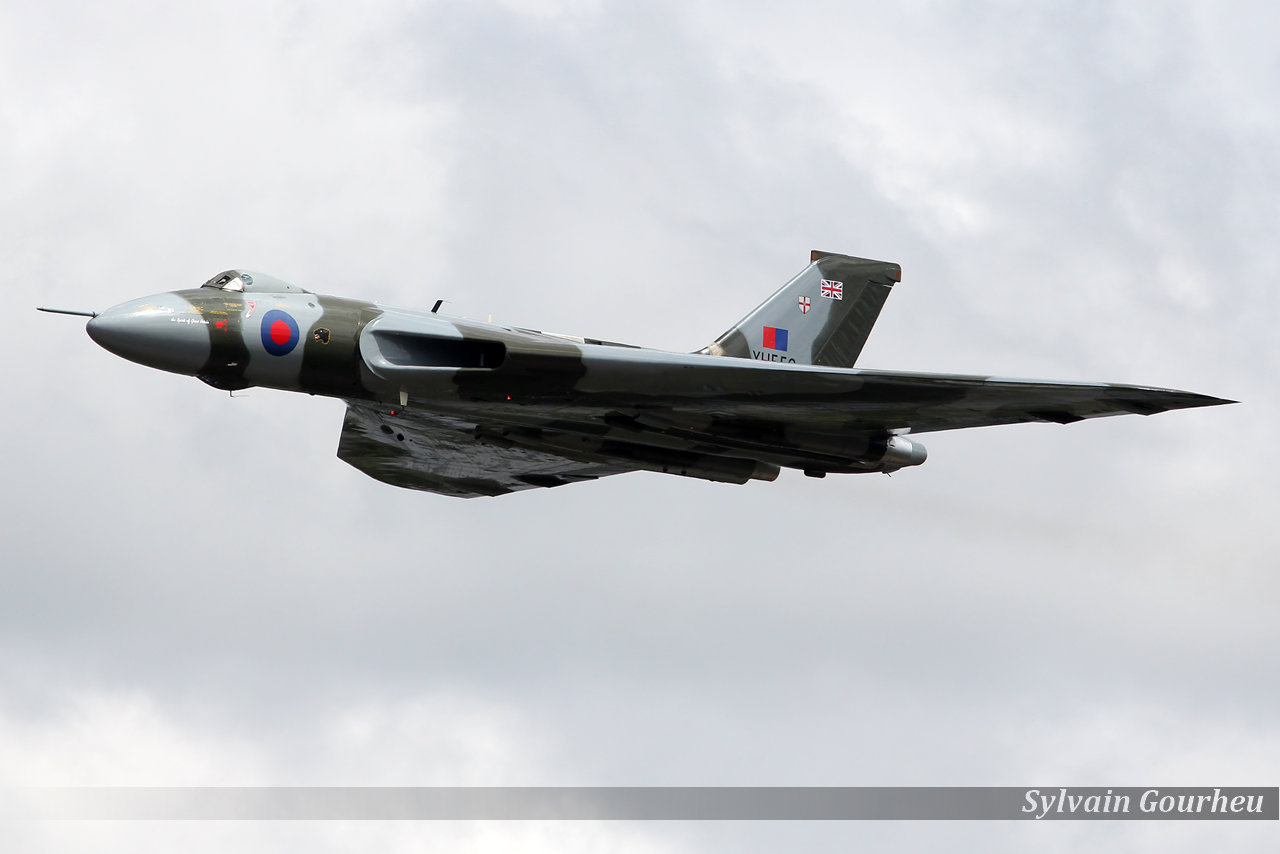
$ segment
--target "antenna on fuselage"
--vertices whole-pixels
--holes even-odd
[[[437,313],[442,305],[446,301],[442,299],[438,299],[435,304],[431,310],[431,313]]]

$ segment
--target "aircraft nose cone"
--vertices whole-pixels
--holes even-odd
[[[94,341],[108,351],[134,362],[175,373],[196,374],[209,358],[210,344],[206,323],[199,314],[191,312],[191,305],[173,295],[165,294],[124,303],[111,308],[91,319],[86,326],[86,331]]]

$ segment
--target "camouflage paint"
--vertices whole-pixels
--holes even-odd
[[[299,388],[310,393],[337,397],[361,399],[371,397],[370,392],[362,383],[359,338],[365,326],[383,313],[374,303],[328,296],[317,295],[316,299],[322,310],[320,317],[303,332],[303,359],[299,379]]]
[[[245,343],[244,317],[245,299],[238,294],[209,289],[195,289],[176,292],[197,313],[207,321],[206,329],[209,340],[209,357],[195,376],[215,388],[229,391],[247,388],[252,384],[243,379],[251,355]]]
[[[828,253],[816,253],[815,262],[823,279],[840,280],[844,285],[844,298],[834,309],[816,338],[810,361],[815,365],[850,368],[854,366],[887,299],[893,284],[902,278],[899,265],[855,259]]]

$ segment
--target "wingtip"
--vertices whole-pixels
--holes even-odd
[[[1239,401],[1229,399],[1219,398],[1213,396],[1188,393],[1187,404],[1187,408],[1204,407],[1238,404]]]
[[[1141,394],[1131,395],[1118,395],[1115,400],[1121,409],[1135,414],[1150,415],[1168,411],[1234,404],[1238,401],[1200,394],[1194,392],[1165,389],[1147,388]]]

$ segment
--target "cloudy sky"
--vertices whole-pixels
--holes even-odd
[[[1280,752],[1277,393],[1280,253],[1280,21],[1269,3],[956,2],[371,2],[55,3],[0,4],[0,246],[6,307],[0,586],[0,785],[1276,785]],[[145,294],[193,286],[232,265],[260,270],[313,290],[423,308],[442,297],[461,315],[686,351],[703,346],[801,268],[814,248],[898,262],[905,270],[859,363],[867,367],[1142,383],[1242,400],[1242,405],[1063,426],[1039,424],[927,436],[929,463],[901,473],[729,486],[642,473],[561,489],[464,502],[378,484],[334,458],[343,403],[256,389],[243,399],[126,362],[94,346],[78,319],[35,314],[35,304],[97,310]],[[0,825],[7,851],[207,851],[1068,851],[1276,850],[1275,826],[941,823],[86,823]]]

